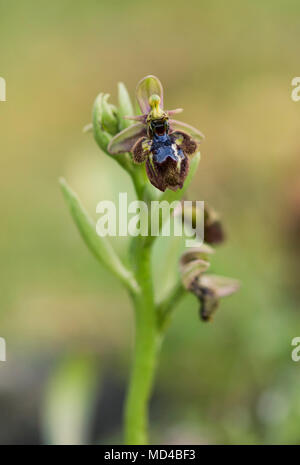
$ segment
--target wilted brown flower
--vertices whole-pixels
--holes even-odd
[[[200,316],[203,321],[210,321],[212,317],[219,305],[220,298],[231,295],[239,289],[239,282],[233,279],[211,274],[205,274],[205,271],[209,268],[209,263],[208,259],[209,255],[213,253],[213,249],[205,244],[200,247],[188,250],[181,257],[180,266],[183,283],[186,289],[194,294],[198,299],[200,303]]]

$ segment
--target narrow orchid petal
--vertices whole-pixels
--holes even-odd
[[[202,141],[205,137],[200,131],[192,126],[187,124],[180,121],[174,120],[170,119],[172,120],[169,120],[171,130],[173,131],[178,130],[186,131],[187,132],[198,142]]]
[[[183,110],[182,108],[178,108],[173,110],[168,110],[167,112],[168,116],[171,116],[182,112]]]
[[[220,276],[207,274],[201,277],[201,285],[214,291],[217,297],[223,297],[228,296],[232,294],[238,290],[240,286],[239,282],[237,280]]]
[[[89,123],[85,125],[82,130],[84,134],[85,133],[92,132],[93,128],[93,124],[91,123]]]
[[[142,79],[138,84],[136,90],[136,97],[142,112],[143,113],[149,113],[150,109],[149,101],[149,97],[154,94],[157,94],[160,98],[160,106],[163,110],[163,90],[162,85],[158,78],[152,75],[149,75]]]
[[[125,129],[112,138],[108,146],[108,150],[110,154],[114,155],[123,153],[127,152],[131,150],[133,146],[140,137],[146,136],[146,127],[141,123],[137,123]]]
[[[143,114],[145,115],[129,116],[124,116],[123,118],[127,120],[139,121],[143,123],[144,124],[146,124],[147,116],[147,114]]]

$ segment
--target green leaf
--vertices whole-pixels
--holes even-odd
[[[122,263],[106,237],[101,237],[97,234],[95,225],[81,204],[77,196],[70,188],[64,179],[60,179],[60,182],[63,194],[68,205],[72,216],[85,243],[96,258],[103,264],[117,277],[124,283],[131,292],[136,293],[138,290],[138,286],[132,272],[127,269]]]

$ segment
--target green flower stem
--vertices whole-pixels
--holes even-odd
[[[134,255],[136,266],[136,273],[137,279],[141,292],[133,297],[135,312],[135,319],[136,325],[134,355],[127,396],[125,407],[125,443],[130,445],[147,444],[148,414],[148,405],[151,394],[157,357],[160,343],[160,337],[157,324],[157,316],[153,292],[151,265],[151,247],[144,247],[144,242],[141,237],[137,237],[135,242]]]
[[[161,302],[157,306],[158,324],[160,331],[164,331],[168,325],[173,311],[176,306],[186,293],[186,289],[183,286],[181,280],[178,281],[173,288],[167,297]]]
[[[144,200],[144,196],[146,181],[146,175],[144,166],[138,166],[136,165],[133,170],[130,171],[129,174],[132,180],[137,197],[140,200]]]
[[[152,279],[151,262],[151,252],[155,237],[149,236],[145,238],[138,236],[132,241],[131,256],[133,264],[136,268],[136,279],[140,288],[141,292],[133,296],[136,326],[134,356],[125,409],[125,443],[130,445],[139,444],[147,444],[148,406],[151,393],[159,347],[162,340],[162,333],[167,324],[172,308],[184,292],[182,286],[178,284],[165,301],[158,308],[155,304]],[[181,199],[195,172],[200,159],[200,154],[196,154],[191,164],[190,174],[185,182],[184,188],[179,192],[166,193],[160,198],[170,202]],[[145,194],[136,183],[138,179],[133,175],[134,183],[138,198],[142,200]]]

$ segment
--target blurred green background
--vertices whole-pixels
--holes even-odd
[[[291,79],[299,74],[300,6],[297,0],[191,1],[66,1],[0,0],[0,73],[7,81],[7,102],[0,104],[1,197],[0,259],[0,335],[7,340],[7,363],[0,362],[0,444],[96,442],[110,444],[121,442],[121,416],[133,341],[133,316],[125,290],[91,257],[74,226],[57,184],[58,177],[64,175],[93,216],[100,199],[116,199],[119,191],[134,194],[127,175],[98,149],[91,135],[82,133],[82,127],[89,122],[93,100],[100,91],[109,92],[116,101],[116,83],[122,80],[133,95],[137,81],[147,74],[156,74],[164,84],[166,108],[184,107],[183,120],[201,129],[206,135],[200,166],[189,192],[190,199],[206,200],[222,214],[228,238],[213,258],[215,272],[240,279],[243,287],[237,295],[223,301],[212,325],[199,322],[195,297],[185,298],[177,310],[163,346],[151,408],[151,442],[177,444],[300,443],[300,365],[291,360],[291,338],[299,336],[300,214],[300,105],[291,100]],[[122,255],[127,243],[114,243]],[[163,271],[167,279],[168,262]]]

